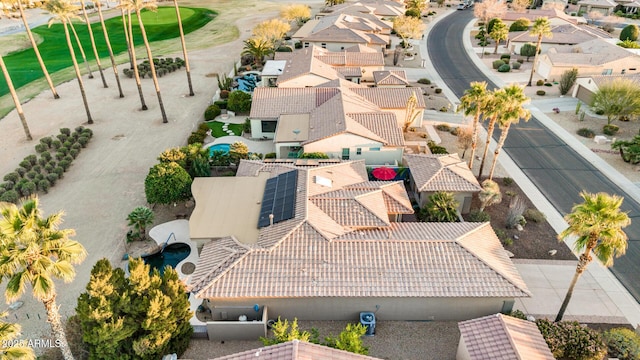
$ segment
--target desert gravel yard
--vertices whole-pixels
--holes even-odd
[[[449,360],[455,359],[460,334],[456,322],[390,321],[378,321],[376,327],[376,335],[372,337],[363,337],[364,344],[369,348],[369,355],[378,358],[392,360],[422,360],[426,359]],[[203,339],[193,339],[190,344],[189,349],[183,354],[182,359],[213,359],[217,357],[257,348],[264,346],[260,341],[226,341],[222,343],[218,341],[210,341]],[[331,335],[336,336],[346,327],[347,321],[299,321],[299,328],[305,330],[313,328],[318,329],[321,338]]]

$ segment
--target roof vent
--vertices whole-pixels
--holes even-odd
[[[332,186],[332,180],[321,176],[315,176],[314,181],[315,179],[315,183],[320,185],[323,186],[331,188]]]

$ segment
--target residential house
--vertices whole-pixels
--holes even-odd
[[[337,14],[335,15],[327,16],[317,20],[311,20],[306,23],[292,36],[292,40],[301,42],[304,47],[308,47],[312,44],[331,51],[342,51],[354,45],[361,45],[369,47],[378,51],[382,51],[390,46],[390,31],[392,27],[391,23],[386,23],[378,19],[374,20],[362,16],[345,14]]]
[[[640,84],[640,74],[636,74],[632,75],[606,75],[584,76],[577,78],[572,94],[573,97],[577,98],[589,106],[592,102],[593,95],[598,91],[600,85],[616,79],[622,79],[622,78],[631,80]]]
[[[255,88],[250,117],[253,138],[274,139],[277,158],[295,157],[304,152],[322,152],[332,157],[346,160],[351,159],[364,159],[370,165],[397,164],[401,162],[404,146],[402,128],[406,113],[406,103],[415,90],[411,88],[370,88],[343,80],[335,80],[314,88]],[[425,105],[423,97],[418,95],[417,114],[412,125],[420,126]]]
[[[452,192],[459,203],[458,211],[461,215],[470,212],[472,196],[483,189],[469,168],[467,164],[460,159],[457,154],[405,154],[404,160],[406,165],[410,170],[410,186],[416,200],[421,208],[428,202],[429,196],[439,191]]]
[[[407,79],[406,72],[403,70],[386,70],[382,71],[377,71],[373,72],[373,79],[376,87],[385,88],[397,88],[408,87],[409,83]]]
[[[618,0],[615,2],[619,5],[618,8],[626,14],[638,14],[638,10],[640,7],[640,1],[636,0]]]
[[[411,212],[406,192],[401,193],[402,183],[398,182],[389,188],[369,181],[363,160],[318,167],[306,168],[271,163],[266,167],[252,162],[240,161],[237,178],[247,176],[261,178],[264,172],[269,171],[264,194],[258,210],[255,200],[242,197],[227,204],[226,208],[236,207],[248,212],[259,212],[245,217],[259,220],[243,226],[259,227],[256,241],[247,245],[234,236],[211,240],[203,246],[195,271],[188,280],[188,288],[196,298],[205,300],[213,320],[206,323],[210,335],[219,339],[229,335],[224,326],[236,326],[237,321],[220,321],[234,319],[228,311],[245,311],[240,320],[255,319],[244,325],[259,325],[264,322],[264,312],[270,319],[281,318],[307,320],[357,320],[361,311],[375,311],[377,318],[387,320],[465,320],[498,312],[510,312],[516,298],[531,296],[530,292],[493,231],[489,223],[407,223],[390,221],[393,212]],[[196,210],[207,214],[209,209],[220,207],[220,202],[200,198],[194,191]],[[212,230],[218,226],[218,218],[208,217],[204,222]],[[399,192],[390,192],[395,187]]]
[[[500,17],[506,24],[510,25],[517,20],[522,18],[526,18],[532,23],[538,18],[543,17],[547,18],[552,26],[557,26],[564,25],[568,23],[573,24],[579,24],[579,18],[570,16],[560,9],[554,8],[548,8],[544,9],[529,9],[524,12],[507,11]]]
[[[577,45],[569,49],[565,48],[553,48],[540,55],[536,71],[542,78],[559,80],[563,72],[578,67],[580,76],[593,75],[634,74],[640,69],[640,56],[633,52],[602,39],[597,38]]]
[[[588,14],[592,12],[596,12],[604,16],[608,16],[612,14],[618,5],[615,1],[611,0],[581,0],[577,2],[578,8],[578,14]]]
[[[295,339],[287,342],[246,351],[216,358],[213,360],[318,360],[322,359],[339,360],[383,360],[374,357],[352,353],[347,351],[332,348]]]
[[[543,37],[541,45],[541,54],[547,52],[550,48],[571,47],[597,38],[610,39],[611,35],[605,31],[597,28],[586,25],[566,24],[554,26],[551,28],[552,34],[552,38]],[[532,35],[529,30],[521,32],[510,32],[507,46],[511,52],[519,54],[521,47],[525,44],[530,43],[537,44],[537,35]]]
[[[458,324],[461,335],[456,360],[516,359],[529,360],[553,360],[554,358],[545,340],[534,322],[527,321],[498,313],[475,319],[464,321]]]
[[[316,15],[316,19],[338,13],[345,13],[343,12],[353,13],[358,12],[364,14],[373,14],[381,18],[391,19],[398,16],[404,15],[405,11],[405,7],[402,3],[394,1],[364,0],[365,1],[351,2],[346,2],[342,4],[327,7],[322,10]]]

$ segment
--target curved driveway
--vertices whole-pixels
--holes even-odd
[[[541,124],[536,118],[532,117],[530,121],[512,126],[507,140],[503,149],[531,180],[561,214],[569,213],[573,204],[580,202],[579,192],[583,190],[591,192],[604,192],[624,196],[623,210],[628,211],[633,223],[625,229],[629,239],[629,247],[625,256],[617,259],[611,270],[637,301],[640,302],[640,205],[553,133]],[[473,11],[458,11],[438,21],[431,30],[427,39],[430,60],[438,74],[457,97],[461,97],[471,81],[486,81],[490,88],[496,88],[495,84],[480,71],[469,57],[464,47],[463,40],[464,28],[473,17]]]

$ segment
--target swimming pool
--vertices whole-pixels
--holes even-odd
[[[225,153],[228,153],[230,148],[230,144],[217,144],[210,147],[209,148],[209,156],[212,157],[215,151],[221,151]]]
[[[143,257],[143,261],[151,267],[151,272],[154,269],[158,269],[161,274],[163,274],[165,266],[168,265],[174,268],[183,260],[188,257],[191,251],[190,246],[184,243],[174,243],[167,246],[162,252]]]

